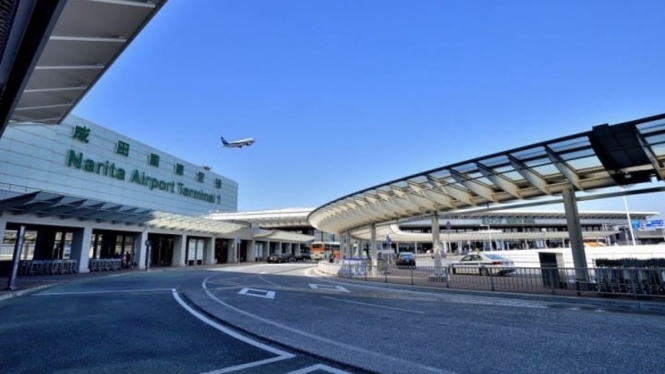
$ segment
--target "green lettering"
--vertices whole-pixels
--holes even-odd
[[[67,166],[71,167],[72,166],[73,166],[78,169],[81,169],[82,165],[83,156],[80,152],[77,157],[77,154],[72,150],[70,150],[68,155],[67,162]]]
[[[95,162],[89,159],[85,159],[84,162],[83,169],[88,172],[94,172],[95,170]]]

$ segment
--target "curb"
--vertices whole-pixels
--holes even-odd
[[[1,294],[0,295],[0,301],[2,301],[26,295],[40,291],[44,289],[49,288],[63,283],[65,282],[59,283],[54,283],[37,286],[19,290],[13,291],[7,291]]]
[[[497,291],[473,290],[419,286],[414,286],[403,284],[393,284],[380,282],[364,281],[360,281],[352,279],[341,278],[322,272],[317,268],[315,274],[325,277],[332,278],[341,283],[377,285],[386,288],[405,289],[435,291],[442,293],[448,293],[490,297],[494,297],[565,304],[575,305],[585,309],[589,308],[615,311],[665,315],[665,303],[658,303],[633,300],[607,300],[582,296],[577,297],[571,296],[528,294]]]

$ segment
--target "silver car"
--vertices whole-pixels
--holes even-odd
[[[474,253],[463,257],[459,262],[451,264],[453,274],[468,274],[491,275],[497,275],[504,276],[515,271],[515,269],[513,261],[499,255],[482,253]]]

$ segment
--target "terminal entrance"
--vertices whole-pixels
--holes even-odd
[[[151,267],[165,267],[172,266],[173,260],[175,236],[171,235],[153,234],[149,234],[148,237],[152,244],[150,258],[151,256]]]

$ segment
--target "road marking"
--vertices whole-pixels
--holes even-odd
[[[334,291],[345,292],[349,293],[350,291],[344,287],[340,286],[336,286],[317,284],[309,284],[310,288],[317,290],[327,290]]]
[[[275,286],[279,287],[283,287],[282,286],[276,283],[275,283],[263,278],[260,274],[259,277],[262,281],[263,281]]]
[[[33,294],[33,296],[52,296],[75,295],[100,294],[130,293],[138,293],[161,292],[169,292],[173,289],[140,289],[138,290],[110,290],[88,291],[60,292],[48,292]]]
[[[347,349],[364,355],[371,356],[380,360],[399,363],[403,365],[409,365],[423,371],[445,374],[455,374],[455,372],[430,366],[420,364],[416,362],[409,361],[386,355],[344,343],[339,342],[316,335],[275,322],[235,307],[214,296],[206,287],[206,279],[202,284],[206,294],[215,301],[225,307],[238,313],[287,331],[307,337],[321,342],[327,345],[332,345],[343,349]]]
[[[434,301],[443,301],[455,303],[482,305],[533,308],[543,309],[548,307],[549,302],[545,301],[516,299],[509,299],[498,296],[480,295],[472,295],[441,292],[430,292],[414,290],[380,287],[381,282],[376,285],[364,284],[353,284],[354,287],[379,290],[396,294],[426,295],[432,297]],[[307,272],[306,275],[311,278],[316,278],[332,284],[340,284],[350,285],[346,282],[343,283],[332,279],[325,279]],[[402,285],[395,284],[397,287]]]
[[[275,295],[275,291],[262,290],[258,289],[247,288],[243,288],[239,293],[239,294],[247,296],[251,296],[270,299],[274,299]]]
[[[255,347],[277,355],[276,357],[220,369],[207,372],[201,374],[221,374],[241,370],[248,368],[255,367],[296,357],[295,355],[278,349],[246,337],[235,332],[221,325],[210,319],[193,309],[182,300],[175,289],[171,289],[172,293],[175,299],[184,309],[197,318],[212,327],[236,339],[251,345]]]
[[[319,364],[301,369],[287,373],[285,374],[305,374],[310,373],[316,371],[323,371],[335,374],[351,374],[351,373],[331,367],[327,365],[322,364]]]
[[[414,313],[425,314],[425,312],[413,310],[404,309],[377,305],[368,303],[360,302],[346,300],[330,297],[323,296],[322,298],[339,301],[353,304],[357,304],[362,305],[378,308],[401,311]]]

